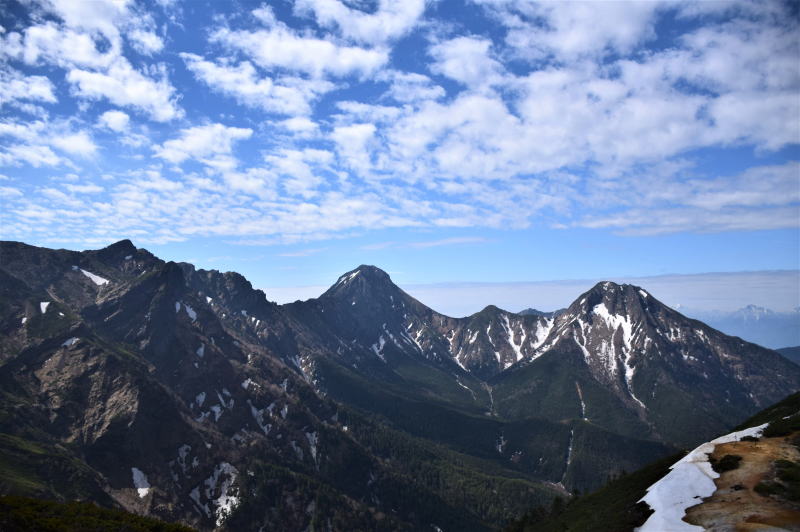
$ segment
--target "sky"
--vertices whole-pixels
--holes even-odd
[[[377,264],[402,286],[450,286],[444,310],[480,304],[469,283],[491,283],[501,291],[544,281],[677,277],[692,285],[695,274],[754,272],[784,281],[780,292],[756,291],[765,283],[753,281],[753,297],[769,307],[800,307],[800,57],[800,5],[796,2],[612,2],[284,0],[272,1],[0,0],[0,239],[73,249],[99,248],[126,237],[167,260],[189,261],[200,267],[238,271],[282,301],[303,297],[360,264]],[[739,304],[720,275],[704,285],[723,308]]]

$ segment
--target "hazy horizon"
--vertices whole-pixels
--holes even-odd
[[[800,304],[800,271],[755,271],[751,272],[716,272],[696,274],[674,274],[638,277],[620,277],[503,283],[486,281],[447,283],[397,283],[401,288],[423,303],[441,313],[455,317],[470,315],[491,304],[512,312],[518,312],[528,307],[547,312],[567,307],[582,293],[601,281],[610,281],[638,285],[669,306],[684,311],[734,311],[751,304],[779,312],[794,311]],[[261,287],[269,300],[282,304],[319,297],[331,285],[306,285],[308,286]]]

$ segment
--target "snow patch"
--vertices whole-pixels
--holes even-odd
[[[124,260],[131,260],[133,256],[132,255],[128,255],[124,257]]]
[[[515,343],[514,339],[514,335],[509,319],[507,315],[502,315],[505,323],[505,328],[507,332],[507,341],[514,351],[516,355],[516,362],[520,361],[523,357],[521,349],[525,342],[526,338],[526,333],[524,327],[521,328],[521,337],[519,345]]]
[[[97,275],[82,269],[80,269],[81,272],[98,286],[102,286],[108,283],[110,281]]]
[[[699,446],[673,465],[669,473],[647,489],[647,494],[639,501],[647,504],[655,511],[642,526],[635,530],[639,532],[702,532],[703,528],[686,523],[682,520],[687,509],[700,503],[702,499],[710,496],[717,490],[713,480],[721,476],[711,468],[707,455],[712,453],[716,445],[740,440],[747,436],[759,437],[768,423],[759,426],[728,434]]]
[[[185,444],[178,448],[178,457],[177,461],[183,473],[186,474],[187,470],[187,465],[186,460],[191,450],[191,445]]]
[[[210,510],[206,504],[201,504],[200,499],[200,494],[199,487],[195,487],[190,493],[190,498],[203,513],[206,517],[210,517]]]
[[[190,318],[193,322],[197,319],[197,315],[193,308],[187,304],[184,303],[184,308],[186,312]]]
[[[386,342],[385,338],[381,334],[377,342],[371,346],[374,353],[386,364],[385,358],[382,352]]]
[[[507,440],[505,440],[504,436],[502,433],[496,443],[495,447],[498,453],[502,454],[504,451],[505,447],[507,444]]]
[[[317,458],[317,446],[319,441],[318,436],[316,432],[306,432],[305,435],[309,443],[310,449],[311,454],[314,461],[316,462]]]
[[[135,487],[140,498],[144,498],[148,494],[151,487],[146,476],[142,471],[135,467],[132,467],[131,470],[133,479],[133,483]]]
[[[229,515],[239,505],[239,498],[234,494],[237,490],[232,486],[238,475],[238,470],[233,466],[227,462],[223,462],[215,467],[213,474],[204,481],[206,497],[210,500],[215,507],[214,514],[216,518],[216,525],[221,526]],[[216,498],[211,497],[218,494]]]
[[[26,323],[27,319],[27,317],[23,317],[21,320],[21,324],[24,325]]]
[[[349,274],[345,274],[340,277],[337,282],[334,286],[337,286],[346,284],[359,275],[360,271],[356,271]]]
[[[255,383],[252,379],[248,378],[246,380],[241,383],[241,387],[245,390],[249,390],[248,389],[251,385],[255,385]]]
[[[77,343],[80,340],[76,337],[73,337],[68,339],[61,344],[62,347],[70,347]]]
[[[575,384],[578,395],[580,400],[581,406],[581,415],[583,420],[588,421],[588,419],[586,416],[586,407],[582,393],[582,389],[577,381],[575,381]]]
[[[200,392],[202,393],[197,394],[195,400],[198,407],[202,406],[205,400],[206,394],[205,392]]]
[[[204,356],[205,346],[206,345],[202,344],[201,345],[196,351],[196,355],[201,358],[205,357]]]
[[[46,311],[48,307],[50,304],[50,302],[40,302],[40,309],[42,314],[46,313]]]
[[[268,435],[272,427],[272,425],[264,422],[264,412],[268,410],[271,416],[271,407],[275,404],[271,405],[270,404],[270,408],[264,409],[257,409],[248,399],[247,402],[250,407],[252,416],[265,435]]]

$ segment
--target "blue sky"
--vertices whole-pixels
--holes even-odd
[[[796,2],[533,2],[513,0],[451,2],[302,0],[266,2],[6,0],[0,2],[0,237],[49,247],[96,248],[126,237],[166,259],[191,261],[202,267],[240,271],[260,287],[324,286],[360,263],[377,264],[402,284],[485,282],[499,283],[800,269],[800,40]]]

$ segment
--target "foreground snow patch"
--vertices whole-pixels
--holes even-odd
[[[699,446],[673,465],[668,474],[647,489],[647,494],[640,501],[646,502],[654,511],[647,521],[635,531],[642,532],[703,532],[703,527],[691,525],[683,521],[687,509],[701,503],[703,499],[712,495],[716,489],[714,481],[720,475],[713,470],[708,460],[708,455],[713,452],[716,445],[737,441],[747,436],[759,436],[768,424],[763,425],[728,434]]]
[[[50,304],[50,302],[48,301],[46,302],[40,302],[40,309],[42,314],[44,314]]]
[[[135,467],[130,468],[132,472],[133,482],[135,487],[140,498],[144,498],[148,494],[151,487],[146,476],[142,471]]]

